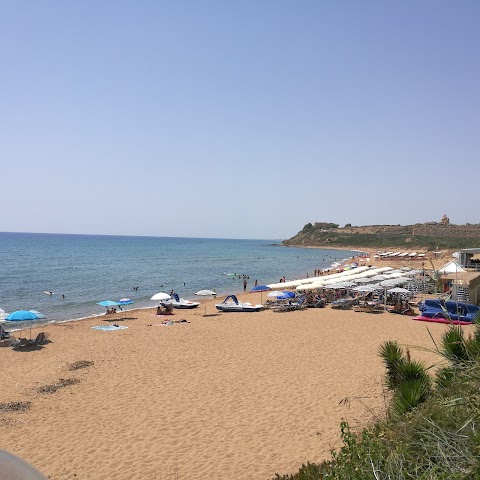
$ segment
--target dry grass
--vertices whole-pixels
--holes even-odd
[[[42,393],[49,394],[54,393],[58,390],[67,386],[68,386],[80,383],[80,380],[76,378],[70,378],[68,379],[59,379],[56,383],[39,387],[37,390],[38,393]]]
[[[9,402],[5,403],[1,403],[0,406],[0,413],[4,413],[20,411],[24,411],[28,410],[31,406],[31,402]]]
[[[68,364],[67,367],[69,371],[74,371],[80,369],[86,368],[95,364],[94,363],[93,361],[83,360],[81,360]]]

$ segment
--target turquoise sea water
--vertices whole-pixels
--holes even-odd
[[[184,298],[195,299],[195,292],[202,289],[215,289],[219,297],[243,291],[243,280],[222,273],[235,273],[249,276],[247,291],[253,287],[256,278],[259,284],[278,282],[284,274],[287,280],[312,275],[315,268],[329,268],[332,263],[352,256],[352,251],[291,248],[280,247],[279,240],[252,240],[76,235],[9,233],[0,233],[0,307],[9,312],[22,309],[35,309],[46,315],[48,321],[60,321],[104,313],[105,309],[95,303],[107,299],[116,301],[126,296],[135,302],[132,307],[155,306],[150,297],[157,292],[174,290]],[[45,295],[43,291],[53,291],[53,295]]]

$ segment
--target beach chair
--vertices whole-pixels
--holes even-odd
[[[338,309],[350,309],[354,304],[354,299],[348,298],[340,298],[340,299],[332,301],[331,306],[331,308]]]
[[[382,305],[374,303],[362,303],[364,304],[355,305],[353,308],[355,312],[372,313],[382,313],[384,312],[384,308]]]
[[[18,339],[13,339],[15,340],[9,344],[15,348],[25,348],[39,346],[43,345],[49,342],[47,332],[40,332],[35,339],[22,338]]]
[[[20,338],[17,346],[20,347],[27,347],[31,345],[32,345],[31,340],[30,340],[26,338]]]
[[[31,344],[34,345],[43,345],[47,343],[48,343],[48,333],[44,332],[40,332],[35,339]]]
[[[9,340],[9,346],[14,347],[18,346],[20,344],[20,340],[19,340],[12,334],[11,333]]]
[[[4,330],[3,326],[1,324],[0,326],[0,340],[5,340],[10,338],[10,333]]]

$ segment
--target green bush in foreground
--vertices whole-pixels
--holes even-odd
[[[341,423],[341,435],[343,446],[332,454],[332,459],[317,465],[308,463],[296,473],[282,476],[276,473],[275,480],[399,480],[410,479],[433,480],[480,480],[480,358],[479,351],[480,327],[478,321],[473,335],[467,338],[457,327],[450,327],[443,337],[441,347],[438,351],[449,363],[437,371],[433,389],[430,377],[424,385],[426,368],[416,362],[412,362],[394,342],[382,345],[380,352],[386,366],[386,385],[393,393],[388,417],[359,432],[352,432],[347,423]],[[406,364],[410,364],[405,371],[401,371]],[[404,403],[399,409],[396,402]]]

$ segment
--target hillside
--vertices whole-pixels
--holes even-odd
[[[309,223],[305,225],[303,229],[293,237],[282,242],[286,246],[319,247],[334,247],[379,249],[386,248],[435,250],[436,249],[451,249],[474,248],[480,247],[480,224],[453,225],[449,223],[448,218],[444,217],[441,222],[431,222],[412,225],[382,225],[352,226],[348,225],[341,227],[334,223],[318,222],[314,224]]]

